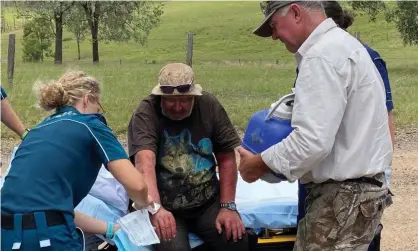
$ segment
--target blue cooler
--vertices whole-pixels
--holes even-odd
[[[271,105],[271,109],[266,109],[259,111],[252,115],[247,126],[243,140],[243,147],[254,154],[259,154],[270,147],[280,142],[292,132],[291,121],[294,97],[294,93],[292,93],[282,97],[279,101]]]
[[[293,130],[291,122],[294,98],[294,93],[291,93],[282,97],[279,101],[271,105],[270,109],[266,109],[259,111],[252,115],[247,126],[243,140],[243,147],[254,154],[259,154],[270,147],[280,142],[288,136]],[[285,176],[272,172],[271,173],[277,177],[286,180]]]

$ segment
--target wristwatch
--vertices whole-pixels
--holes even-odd
[[[21,140],[23,140],[27,135],[30,130],[31,129],[26,128],[24,132],[21,137]]]
[[[237,211],[235,202],[233,201],[229,201],[231,202],[224,203],[220,203],[220,207],[223,208],[228,209],[232,211]]]

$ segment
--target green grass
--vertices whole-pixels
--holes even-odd
[[[7,58],[7,34],[2,34],[2,81],[8,92],[12,105],[26,125],[31,127],[43,119],[46,114],[41,112],[35,107],[36,101],[30,90],[37,79],[53,79],[58,77],[68,69],[81,69],[103,81],[106,117],[111,127],[119,134],[125,134],[128,122],[140,99],[147,95],[155,84],[159,69],[168,62],[185,60],[187,32],[194,32],[194,68],[197,81],[207,90],[215,94],[225,107],[234,123],[239,129],[244,129],[249,118],[253,112],[267,107],[282,95],[289,92],[295,77],[295,65],[293,57],[280,42],[258,38],[250,33],[259,23],[262,18],[257,2],[172,2],[167,4],[161,25],[152,31],[146,48],[132,42],[123,44],[111,43],[100,43],[100,65],[91,65],[91,45],[87,39],[81,45],[82,59],[78,62],[76,42],[70,33],[65,33],[64,52],[64,64],[58,67],[52,64],[53,59],[46,59],[45,63],[33,64],[22,62],[21,31],[17,31],[15,80],[13,89],[7,88],[6,65],[3,60]],[[360,31],[362,40],[377,50],[385,59],[388,65],[395,106],[395,118],[397,126],[405,126],[418,123],[418,47],[404,46],[393,24],[388,25],[383,21],[368,23],[365,16],[358,16],[350,31]],[[2,137],[9,137],[13,134],[2,125]]]
[[[18,13],[14,7],[3,7],[2,5],[2,16],[4,17],[4,21],[5,31],[8,32],[9,32],[21,29],[22,28],[25,21],[24,19],[18,16]]]

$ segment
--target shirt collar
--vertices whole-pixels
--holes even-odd
[[[89,116],[93,116],[100,120],[100,121],[106,125],[107,125],[107,122],[103,114],[98,113],[92,114],[84,114],[80,113],[77,109],[71,106],[62,106],[58,108],[57,107],[56,113],[51,117],[54,117],[61,114],[64,115],[64,113],[68,114],[69,115],[80,115]]]
[[[318,25],[305,41],[294,55],[296,59],[298,67],[300,63],[300,62],[305,55],[306,55],[310,48],[320,40],[322,36],[323,35],[329,30],[335,27],[337,27],[336,23],[331,19],[333,18],[327,18],[327,19],[323,21],[320,25]]]
[[[62,106],[56,109],[56,114],[59,114],[67,112],[73,112],[77,114],[81,114],[77,109],[71,106]]]

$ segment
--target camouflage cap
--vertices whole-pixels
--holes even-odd
[[[260,26],[253,31],[254,34],[259,36],[262,37],[268,37],[272,36],[272,30],[269,24],[269,22],[274,13],[279,9],[299,1],[265,1],[260,3],[260,5],[261,9],[264,14],[265,17]]]
[[[202,87],[199,85],[194,83],[194,73],[191,67],[183,63],[171,63],[166,65],[160,70],[158,80],[158,84],[153,88],[152,93],[154,95],[193,95],[198,96],[202,95]],[[170,91],[164,91],[168,89]]]

